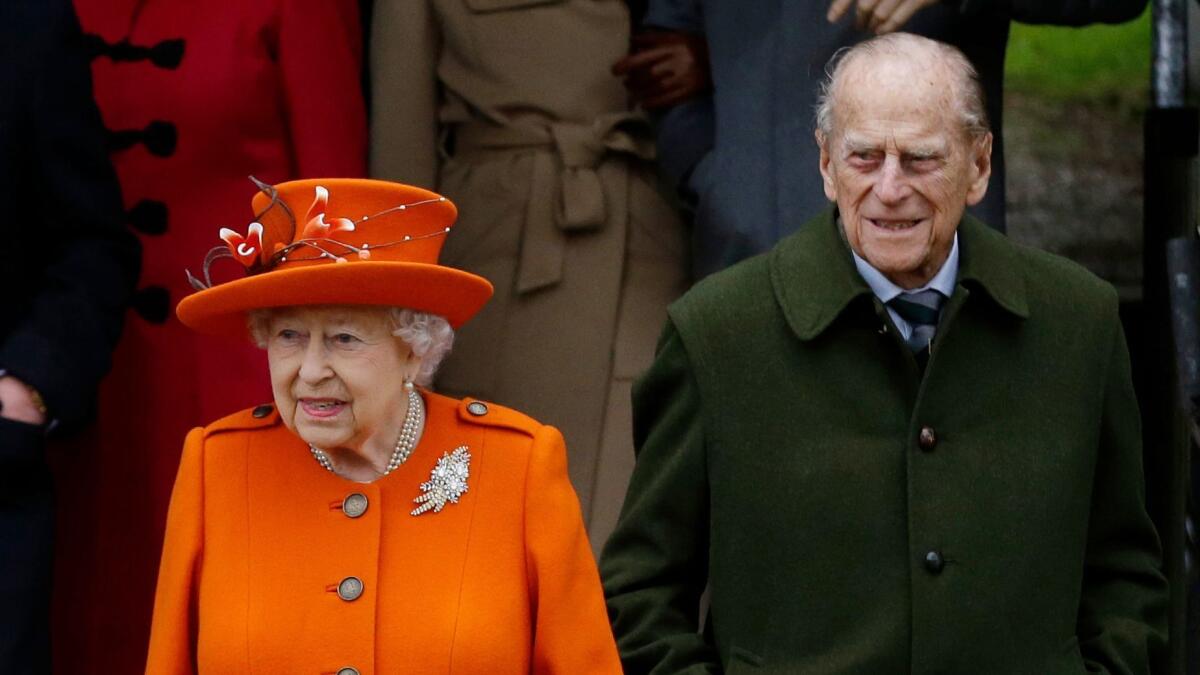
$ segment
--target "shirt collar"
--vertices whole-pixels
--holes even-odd
[[[915,289],[902,289],[855,252],[851,250],[855,266],[859,273],[879,300],[885,304],[903,293],[915,293],[930,289],[938,291],[947,299],[952,295],[958,277],[959,255],[958,235],[956,231],[954,236],[951,250],[945,262],[934,276],[927,284]]]

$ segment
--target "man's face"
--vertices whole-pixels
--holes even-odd
[[[821,151],[820,165],[827,197],[837,202],[846,238],[853,250],[896,284],[906,289],[927,284],[947,259],[956,229],[966,207],[978,203],[986,192],[990,169],[991,135],[973,141],[964,132],[955,106],[952,75],[944,66],[922,69],[877,59],[849,64],[836,92],[833,132],[827,139],[818,134]]]

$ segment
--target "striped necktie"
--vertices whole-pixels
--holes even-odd
[[[930,288],[916,293],[901,293],[886,304],[910,325],[912,329],[906,343],[921,362],[923,356],[927,358],[932,340],[935,334],[941,307],[945,299],[941,293]]]

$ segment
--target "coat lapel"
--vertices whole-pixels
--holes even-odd
[[[801,227],[799,231],[785,239],[769,254],[770,277],[775,298],[791,328],[801,340],[808,341],[818,336],[859,296],[871,294],[871,290],[855,268],[849,247],[838,230],[835,208],[831,207]],[[979,289],[1002,310],[1021,319],[1029,317],[1026,286],[1014,244],[970,215],[965,215],[958,228],[960,256],[958,284]]]
[[[1023,274],[1023,267],[1013,243],[1003,235],[990,228],[970,215],[966,215],[958,228],[960,249],[959,284],[980,289],[1000,308],[1021,319],[1029,318],[1027,290]]]
[[[854,266],[850,250],[837,229],[834,208],[830,208],[804,225],[794,234],[781,241],[769,255],[769,269],[774,295],[789,325],[800,339],[806,341],[813,339],[832,323],[852,300],[871,291]]]

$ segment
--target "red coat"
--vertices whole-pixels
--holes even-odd
[[[75,0],[82,27],[111,45],[126,39],[135,47],[153,47],[167,40],[183,39],[183,56],[175,69],[143,60],[122,60],[129,51],[107,49],[93,61],[95,94],[105,125],[116,134],[112,158],[145,253],[136,311],[129,313],[111,374],[103,386],[96,424],[59,463],[60,509],[54,631],[58,672],[92,672],[103,662],[105,673],[137,672],[144,663],[156,571],[166,508],[184,434],[196,425],[270,398],[264,356],[254,347],[198,337],[174,319],[174,305],[190,291],[183,269],[198,273],[206,251],[217,244],[220,226],[243,230],[252,217],[248,201],[254,191],[248,174],[269,182],[312,176],[362,176],[365,169],[365,116],[360,84],[361,44],[358,7],[354,0],[248,0],[214,3],[201,0]],[[141,131],[157,120],[159,133],[147,144]],[[237,268],[217,263],[213,271],[228,278]],[[165,207],[165,221],[154,216]]]

